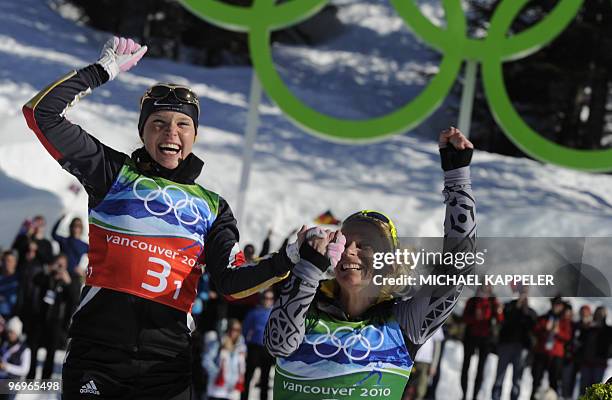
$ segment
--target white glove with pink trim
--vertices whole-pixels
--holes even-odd
[[[121,38],[115,36],[106,42],[101,52],[100,58],[96,63],[102,66],[109,76],[109,80],[113,80],[119,73],[127,71],[135,65],[143,57],[147,50],[147,46],[142,46],[131,39]]]

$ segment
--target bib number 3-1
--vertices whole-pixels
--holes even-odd
[[[167,279],[170,275],[172,270],[170,264],[166,261],[162,259],[155,257],[149,257],[148,261],[151,263],[157,264],[162,266],[162,270],[158,271],[151,269],[147,270],[146,274],[158,280],[158,285],[153,285],[146,283],[141,283],[141,287],[146,290],[155,293],[160,293],[164,291],[167,287]],[[175,279],[174,283],[176,287],[176,289],[172,299],[178,299],[181,287],[181,281]]]

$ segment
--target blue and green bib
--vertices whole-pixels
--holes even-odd
[[[391,317],[383,322],[376,322],[369,320],[354,322],[338,320],[323,312],[319,312],[315,317],[307,317],[306,325],[308,328],[301,346],[290,357],[277,359],[274,387],[274,398],[280,400],[335,399],[339,400],[358,399],[400,399],[408,379],[413,363],[408,352],[401,329],[396,320]]]
[[[137,170],[132,160],[127,159],[109,191],[101,203],[89,211],[90,237],[89,267],[86,278],[86,284],[128,293],[154,301],[188,312],[197,294],[198,281],[203,271],[204,247],[207,235],[217,215],[219,196],[197,185],[179,184],[160,177],[151,177],[143,175]]]

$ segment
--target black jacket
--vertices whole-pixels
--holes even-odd
[[[517,300],[513,300],[505,304],[504,311],[504,319],[499,336],[499,343],[521,343],[525,348],[530,349],[532,346],[531,342],[532,340],[530,335],[535,325],[537,318],[536,312],[531,308],[527,307],[519,309]]]
[[[103,200],[125,162],[129,156],[110,148],[91,136],[81,127],[67,120],[64,114],[69,105],[108,80],[108,74],[99,66],[95,64],[69,74],[42,91],[23,107],[28,126],[32,129],[48,152],[58,161],[61,166],[80,181],[89,195],[89,207],[93,208]],[[80,304],[74,314],[69,333],[70,337],[122,348],[131,351],[142,351],[173,356],[184,350],[190,341],[189,316],[184,312],[156,302],[113,290],[86,286],[82,292]],[[227,202],[220,197],[218,213],[205,241],[206,269],[219,292],[237,297],[245,297],[256,291],[255,287],[268,286],[284,278],[293,265],[284,250],[261,260],[257,263],[236,268],[236,247],[239,237],[236,221]],[[204,163],[191,153],[175,170],[165,169],[153,161],[144,150],[140,149],[131,155],[141,174],[159,176],[179,183],[192,184],[201,172]]]
[[[65,330],[69,321],[71,311],[77,302],[80,286],[77,281],[78,277],[71,275],[72,281],[66,284],[63,280],[55,277],[53,273],[46,271],[40,271],[34,276],[33,281],[34,285],[38,286],[37,295],[38,293],[36,312],[35,316],[38,326],[47,327],[58,324]]]

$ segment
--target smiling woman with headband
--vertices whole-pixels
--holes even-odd
[[[83,184],[89,196],[89,265],[80,303],[73,316],[69,332],[70,341],[63,371],[63,398],[146,399],[189,399],[191,392],[191,332],[194,326],[190,311],[197,293],[198,281],[204,271],[208,272],[218,291],[232,297],[245,297],[284,278],[300,258],[297,242],[253,264],[243,265],[236,222],[226,201],[221,196],[195,183],[204,163],[191,152],[197,133],[200,108],[198,97],[189,87],[165,83],[153,84],[142,97],[138,130],[144,146],[129,156],[107,146],[65,118],[66,110],[85,94],[133,67],[147,50],[131,40],[113,38],[104,45],[100,59],[94,64],[73,72],[53,83],[34,97],[23,109],[28,125],[51,155]]]
[[[381,212],[365,210],[354,213],[344,220],[341,230],[336,232],[320,231],[318,236],[308,238],[300,253],[306,255],[296,266],[285,284],[269,318],[265,333],[265,343],[270,353],[277,357],[274,391],[275,398],[286,400],[301,400],[329,398],[341,400],[364,398],[396,400],[402,399],[417,349],[447,320],[463,288],[453,286],[423,287],[410,298],[396,300],[385,290],[373,282],[376,274],[387,275],[397,273],[394,264],[375,272],[373,254],[394,252],[400,247],[396,229],[391,219]],[[473,248],[476,230],[474,197],[471,192],[469,169],[473,146],[458,129],[452,128],[440,134],[440,152],[444,177],[446,211],[444,248],[448,251],[469,251]],[[441,274],[459,274],[454,265],[436,267]],[[468,273],[472,267],[465,267],[460,273]]]

